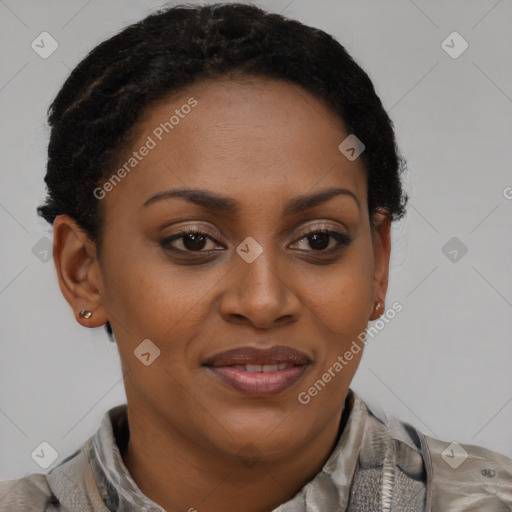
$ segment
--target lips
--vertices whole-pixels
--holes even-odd
[[[267,349],[260,349],[253,347],[242,347],[217,354],[207,359],[203,365],[216,379],[233,389],[248,396],[262,398],[276,395],[291,387],[299,381],[312,361],[306,354],[290,347],[282,346],[274,346]]]
[[[299,365],[307,364],[311,361],[306,354],[290,347],[277,345],[266,349],[260,349],[253,347],[243,347],[220,353],[211,357],[204,362],[204,365],[218,367],[223,366],[246,365],[277,365],[284,363]]]

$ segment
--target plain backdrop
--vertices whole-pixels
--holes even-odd
[[[410,197],[407,217],[393,227],[393,245],[387,307],[399,300],[404,309],[370,341],[352,387],[364,400],[440,439],[481,445],[512,457],[512,268],[512,151],[512,5],[511,1],[341,0],[267,0],[254,3],[332,33],[367,72],[395,126],[399,148],[409,167],[404,181]],[[1,247],[0,298],[0,479],[11,479],[32,472],[47,472],[94,433],[105,410],[125,400],[117,347],[108,341],[104,329],[86,329],[77,324],[58,287],[50,253],[52,229],[34,212],[45,196],[44,181],[48,132],[45,122],[46,109],[70,71],[95,45],[166,2],[135,0],[32,0],[0,2],[0,48],[1,168],[0,197]],[[30,456],[43,440],[51,444],[60,455],[53,465],[43,471]],[[47,31],[59,46],[48,58],[42,58],[30,44]]]

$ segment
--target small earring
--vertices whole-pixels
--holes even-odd
[[[379,300],[375,308],[377,312],[378,311],[379,311],[380,308],[383,307],[383,303],[380,301]]]
[[[87,310],[82,310],[79,312],[79,316],[82,318],[88,319],[91,318],[92,314],[92,312]]]

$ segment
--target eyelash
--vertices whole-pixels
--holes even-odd
[[[327,235],[335,239],[338,243],[337,247],[329,249],[315,250],[306,250],[305,252],[327,255],[339,252],[342,249],[347,246],[352,242],[352,238],[348,235],[322,227],[318,228],[315,227],[304,234],[293,243],[299,242],[315,234],[320,234]],[[210,254],[214,252],[219,252],[216,250],[200,250],[196,251],[180,249],[171,246],[170,243],[176,240],[182,239],[190,234],[203,236],[218,244],[216,240],[208,235],[208,234],[193,227],[186,227],[181,231],[171,236],[165,238],[160,241],[159,244],[164,250],[174,252],[172,253],[193,254]]]

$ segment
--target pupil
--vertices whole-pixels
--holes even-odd
[[[310,240],[310,245],[313,249],[317,249],[321,250],[325,249],[328,245],[328,240],[328,239],[330,235],[326,234],[315,234],[310,237],[313,241],[311,242]],[[327,243],[321,243],[323,242],[318,243],[318,242],[320,238],[321,241],[322,237],[324,237],[324,242],[327,242]]]
[[[202,235],[194,233],[189,233],[185,238],[183,244],[184,242],[184,245],[187,249],[192,250],[202,249],[204,245],[204,238]]]

